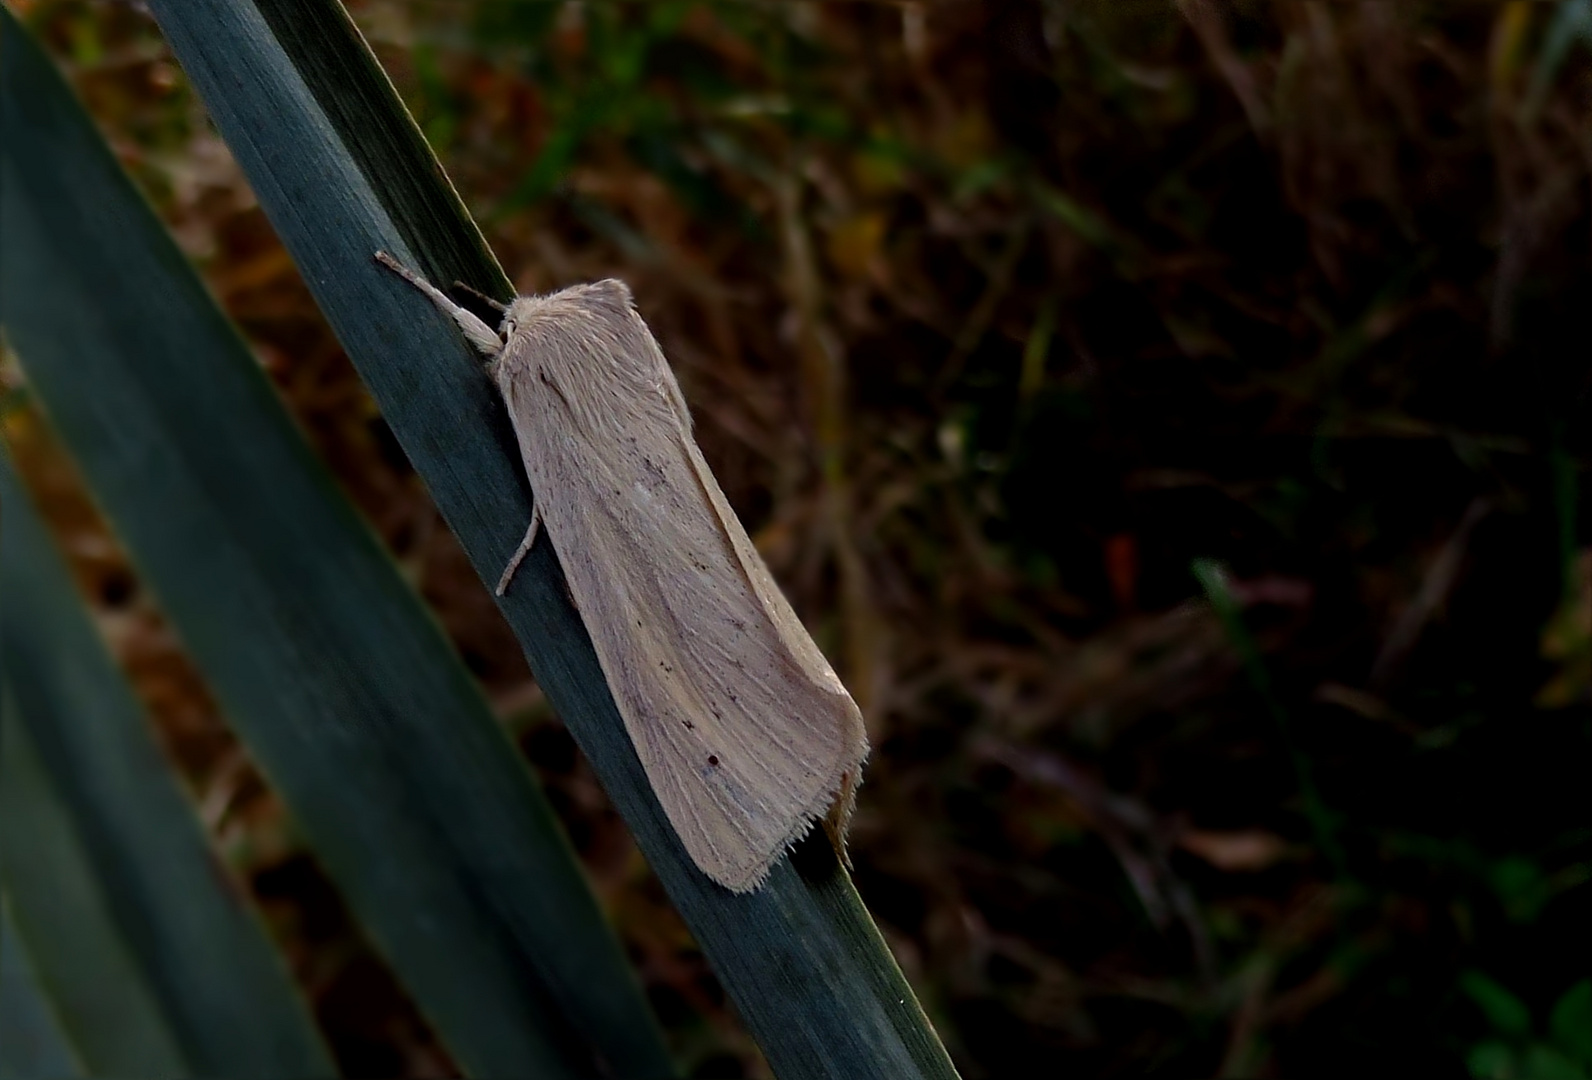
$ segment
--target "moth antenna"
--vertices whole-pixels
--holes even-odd
[[[456,304],[444,294],[411,270],[400,263],[385,251],[377,251],[374,256],[377,262],[386,267],[421,292],[440,310],[451,318],[475,348],[486,357],[495,357],[501,350],[504,344],[498,333],[472,313]]]
[[[449,288],[467,294],[479,302],[491,308],[500,314],[506,314],[507,306],[482,292],[460,281],[456,280]]]

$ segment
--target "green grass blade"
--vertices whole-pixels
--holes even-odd
[[[20,1001],[8,1023],[20,1022],[26,1008],[37,1042],[31,1051],[53,1059],[68,1053],[86,1073],[181,1077],[194,1072],[154,988],[133,954],[79,832],[19,718],[20,708],[6,685],[0,707],[0,882],[18,953],[0,962],[13,966],[8,979],[31,977],[32,999]],[[16,1069],[36,1054],[17,1049]],[[13,512],[7,500],[7,525]]]
[[[5,894],[0,887],[0,1080],[28,1080],[35,1077],[75,1078],[85,1075],[29,959],[22,951],[21,939],[11,920]]]
[[[152,0],[156,17],[320,305],[482,577],[492,583],[522,536],[531,500],[507,419],[478,363],[450,325],[411,291],[373,265],[370,253],[384,247],[439,282],[459,279],[502,297],[509,288],[409,118],[341,9],[325,0]],[[532,552],[502,607],[537,677],[592,765],[780,1076],[910,1077],[955,1075],[949,1059],[849,882],[819,837],[809,839],[758,894],[734,897],[694,870],[645,781],[580,621],[566,599],[553,546],[541,543]]]
[[[235,1076],[330,1076],[337,1071],[304,1005],[253,912],[219,866],[135,699],[93,629],[67,571],[4,458],[0,456],[0,499],[6,510],[0,529],[0,591],[7,607],[0,628],[0,659],[16,709],[15,743],[3,748],[24,769],[36,754],[71,821],[71,835],[112,917],[112,925],[149,985],[194,1072]],[[47,918],[53,934],[75,940],[79,931],[42,888],[48,860],[69,857],[69,852],[35,852],[66,830],[22,828],[7,815],[5,860],[8,885],[28,919]],[[139,1062],[127,1061],[99,1065],[115,1072],[139,1072]],[[85,972],[94,968],[92,955],[79,955],[74,963]],[[81,951],[80,940],[57,945]]]
[[[671,1071],[659,1033],[625,959],[537,786],[439,629],[303,441],[261,372],[49,65],[8,17],[0,16],[0,91],[6,140],[0,146],[0,208],[8,227],[0,259],[0,319],[38,398],[239,732],[284,799],[359,919],[466,1070],[482,1075],[662,1075]],[[275,150],[297,158],[303,152],[286,129]]]

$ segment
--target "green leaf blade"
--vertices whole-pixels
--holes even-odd
[[[6,688],[0,710],[0,885],[7,921],[3,966],[5,1015],[0,1024],[7,1045],[0,1047],[0,1068],[19,1076],[37,1076],[36,1068],[72,1060],[71,1074],[186,1076],[194,1072],[153,986],[131,952],[88,852],[28,733],[21,726],[18,706]]]
[[[336,1067],[254,914],[219,866],[141,711],[85,614],[66,570],[10,468],[0,456],[0,499],[6,510],[0,525],[0,585],[8,616],[0,625],[0,656],[16,715],[6,733],[7,776],[22,792],[37,791],[36,804],[14,806],[4,827],[6,883],[24,922],[50,923],[58,940],[38,945],[76,953],[50,970],[62,980],[76,980],[102,966],[99,953],[126,952],[166,1017],[150,1038],[168,1026],[194,1072],[243,1076],[333,1075]],[[120,944],[86,952],[83,941],[97,915]],[[140,1072],[149,1067],[142,1059],[95,1063],[98,1069]],[[84,896],[78,918],[67,918],[58,898],[69,893]],[[45,790],[53,788],[64,805],[59,822],[51,818]],[[49,779],[11,773],[26,766],[42,769]],[[135,1053],[156,1053],[157,1043]]]
[[[1494,1029],[1506,1035],[1522,1038],[1530,1034],[1532,1023],[1529,1009],[1515,994],[1494,980],[1476,970],[1463,972],[1459,981],[1460,987],[1485,1015]]]
[[[671,1071],[656,1025],[551,812],[447,641],[310,451],[241,343],[49,67],[9,21],[3,29],[6,143],[0,146],[0,210],[10,225],[0,264],[0,316],[39,398],[196,661],[364,925],[466,1069],[484,1075],[662,1075]],[[289,196],[352,216],[346,203],[310,195],[316,183],[301,175]],[[345,258],[367,261],[375,241],[351,236],[333,231]],[[387,302],[386,326],[402,325],[395,296]],[[432,398],[410,383],[422,409]]]
[[[1573,1056],[1585,1070],[1592,1072],[1592,979],[1582,979],[1566,991],[1555,1004],[1550,1014],[1549,1029],[1558,1047]]]
[[[479,573],[491,583],[518,545],[532,506],[508,421],[477,361],[451,325],[408,288],[371,264],[373,251],[384,248],[437,282],[459,280],[505,298],[508,284],[434,162],[420,169],[421,137],[339,9],[321,0],[232,0],[202,5],[153,0],[156,17],[332,327]],[[737,897],[714,885],[690,863],[655,799],[612,701],[583,626],[565,597],[553,543],[534,547],[501,605],[542,686],[594,768],[778,1074],[785,1076],[903,1077],[956,1075],[942,1046],[821,834],[809,838],[759,892]],[[271,27],[312,13],[319,33],[274,35]]]
[[[13,924],[5,895],[0,891],[0,1080],[15,1080],[43,1076],[76,1078],[85,1074],[27,956],[23,954],[21,936]],[[0,742],[3,738],[4,719],[0,718]]]

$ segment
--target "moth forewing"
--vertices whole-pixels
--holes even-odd
[[[491,370],[508,407],[535,499],[535,515],[556,543],[572,597],[587,627],[604,674],[650,784],[689,856],[710,878],[737,892],[760,886],[777,859],[821,817],[841,852],[845,823],[868,748],[860,712],[774,582],[692,440],[689,413],[671,370],[621,282],[609,280],[510,303],[504,317]],[[487,353],[478,331],[453,312],[446,297],[406,274]],[[535,537],[535,519],[499,590]]]

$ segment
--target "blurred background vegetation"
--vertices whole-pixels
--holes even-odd
[[[1582,497],[1592,403],[1592,3],[1475,5],[955,0],[801,4],[351,0],[350,8],[522,292],[608,275],[626,278],[682,379],[705,453],[781,582],[864,706],[875,747],[851,840],[858,887],[965,1074],[1324,1076],[1373,1067],[1462,1076],[1592,1076],[1592,523]],[[526,670],[518,648],[372,406],[147,15],[128,2],[10,0],[48,44],[118,152],[248,339],[306,432],[429,601],[538,769],[682,1056],[706,1075],[756,1074],[762,1066],[697,951]],[[433,1076],[449,1063],[284,819],[47,436],[20,405],[5,431],[217,841],[248,881],[350,1075]]]

